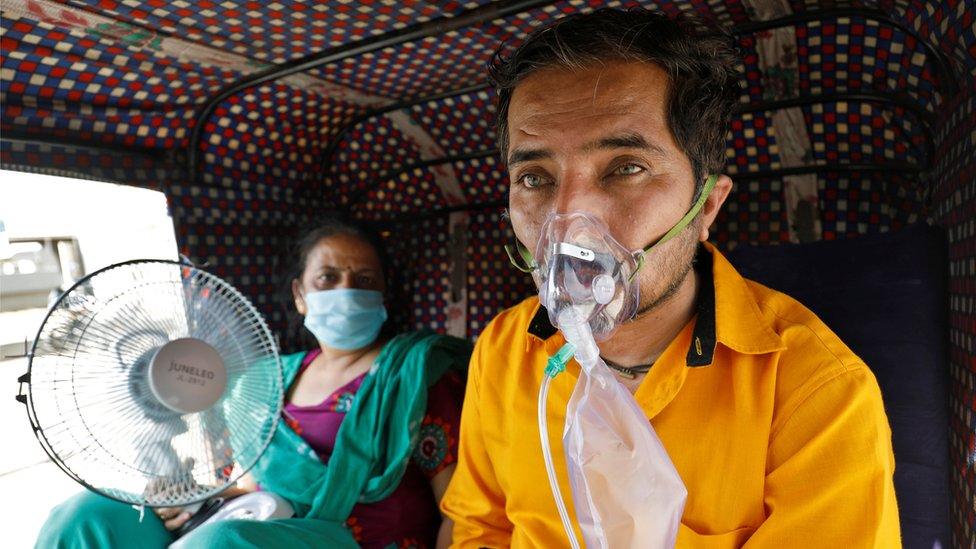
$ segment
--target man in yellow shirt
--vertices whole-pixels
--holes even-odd
[[[496,57],[492,73],[499,99],[498,137],[510,174],[510,208],[516,236],[532,250],[550,213],[584,212],[602,221],[615,239],[629,250],[649,249],[636,279],[641,293],[636,314],[599,345],[599,353],[633,395],[663,443],[688,492],[677,540],[677,547],[898,547],[900,539],[889,428],[877,383],[869,369],[814,314],[789,297],[742,278],[707,240],[710,228],[733,183],[721,175],[710,191],[703,182],[724,166],[726,128],[739,92],[734,56],[723,39],[699,36],[689,27],[652,12],[603,10],[537,31],[509,57]],[[546,362],[565,342],[536,297],[500,314],[481,334],[472,360],[462,418],[459,463],[441,508],[453,521],[456,547],[557,547],[569,545],[546,477],[535,408]],[[556,472],[571,518],[575,522],[561,438],[567,403],[581,371],[574,361],[552,381],[546,409]],[[686,228],[661,239],[707,193],[700,211]]]

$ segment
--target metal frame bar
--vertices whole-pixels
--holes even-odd
[[[345,134],[358,125],[372,118],[420,104],[478,92],[490,88],[488,84],[483,83],[455,90],[449,90],[436,94],[409,98],[378,108],[369,110],[353,118],[341,127],[337,133],[331,138],[322,156],[321,173],[325,172],[328,163]]]
[[[94,142],[76,137],[53,136],[33,133],[13,129],[4,131],[0,141],[12,143],[18,143],[67,147],[84,148],[100,153],[115,154],[122,153],[131,156],[140,156],[155,161],[161,160],[168,161],[172,159],[175,149],[165,149],[142,147],[119,144]]]
[[[935,152],[935,140],[932,126],[935,116],[909,97],[898,94],[885,94],[874,92],[857,92],[853,93],[834,93],[807,95],[752,104],[738,104],[734,112],[738,114],[768,111],[819,104],[843,102],[875,103],[900,107],[912,113],[917,119],[925,136],[925,149],[927,165],[931,165]]]
[[[890,96],[874,93],[852,93],[848,94],[823,94],[802,96],[752,104],[739,104],[734,111],[738,114],[767,111],[780,109],[838,102],[853,102],[876,103],[904,108],[914,114],[919,120],[925,139],[926,164],[921,168],[916,168],[915,171],[923,171],[928,169],[934,154],[933,136],[929,123],[931,116],[918,105],[906,97]],[[498,150],[490,149],[459,155],[452,155],[420,161],[403,166],[389,173],[379,175],[381,182],[397,178],[402,174],[418,169],[447,163],[487,158],[498,154]],[[345,203],[345,207],[352,207],[375,187],[366,186],[351,193]]]
[[[199,150],[203,130],[218,105],[228,98],[249,88],[293,74],[362,54],[475,25],[488,21],[505,17],[552,3],[552,0],[498,0],[461,13],[453,17],[444,17],[414,25],[373,38],[360,40],[322,51],[315,54],[273,66],[246,76],[222,88],[202,105],[194,118],[195,122],[189,137],[187,156],[188,177],[196,181]]]
[[[499,154],[496,149],[476,151],[471,153],[434,158],[406,165],[388,174],[381,175],[381,181],[388,181],[399,177],[400,175],[417,169],[454,162],[484,159]],[[346,207],[350,207],[358,203],[373,187],[366,186],[351,193],[344,205]]]
[[[920,37],[918,33],[895,20],[880,10],[866,10],[854,8],[836,8],[798,14],[775,19],[744,24],[734,27],[731,32],[739,36],[770,29],[790,26],[813,20],[821,20],[831,17],[845,17],[856,16],[890,25],[915,38],[924,48],[928,57],[933,58],[938,71],[936,78],[943,74],[948,81],[944,82],[940,79],[944,92],[950,95],[959,89],[955,74],[942,52]],[[335,151],[345,134],[357,125],[369,119],[394,111],[420,104],[489,89],[491,85],[483,83],[458,90],[431,95],[410,98],[376,109],[369,110],[344,124],[329,142],[322,154],[320,173],[325,173]]]

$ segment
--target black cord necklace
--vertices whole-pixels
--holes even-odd
[[[629,379],[635,379],[639,375],[646,374],[654,364],[637,365],[628,367],[617,364],[607,359],[601,355],[601,357],[607,365],[610,368],[618,372],[623,376]]]

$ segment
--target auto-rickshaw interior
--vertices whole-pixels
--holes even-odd
[[[484,67],[498,44],[511,44],[558,16],[612,6],[638,5],[710,19],[731,32],[741,55],[742,97],[728,135],[727,169],[736,185],[711,233],[712,239],[749,276],[794,295],[825,319],[863,357],[879,377],[894,435],[896,478],[904,541],[908,547],[971,546],[976,534],[976,28],[976,5],[966,0],[690,0],[635,2],[570,0],[318,1],[5,0],[2,7],[2,168],[107,181],[159,190],[167,197],[181,254],[231,283],[254,302],[289,351],[298,343],[287,335],[275,277],[278,259],[290,240],[321,213],[337,209],[378,226],[387,240],[399,279],[395,320],[401,327],[423,327],[474,339],[495,314],[534,293],[532,279],[512,268],[502,247],[513,238],[505,216],[509,180],[496,148],[493,96]]]

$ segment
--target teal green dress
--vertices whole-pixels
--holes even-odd
[[[296,510],[296,518],[270,521],[227,520],[197,528],[184,540],[189,547],[253,547],[258,548],[316,546],[344,548],[357,546],[345,523],[355,504],[377,502],[389,496],[398,485],[410,459],[427,403],[427,389],[450,369],[465,370],[471,351],[471,342],[424,331],[400,335],[383,346],[373,370],[366,377],[340,427],[330,462],[323,463],[312,448],[284,422],[280,422],[270,444],[251,472],[262,488],[284,497]],[[42,529],[36,548],[164,547],[174,540],[155,514],[147,509],[141,520],[138,508],[85,491],[55,508]],[[297,375],[304,352],[282,357],[285,386],[289,386]]]

